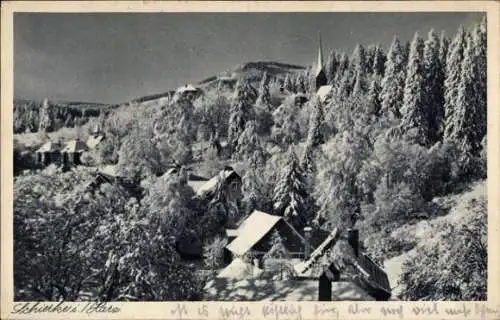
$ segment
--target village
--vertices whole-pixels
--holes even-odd
[[[280,35],[255,49],[263,55],[247,56],[237,51],[249,49],[221,39],[232,51],[232,62],[215,60],[213,67],[193,55],[182,66],[171,66],[149,82],[135,74],[86,98],[83,93],[51,95],[46,90],[43,101],[19,96],[14,106],[14,266],[15,300],[22,301],[326,301],[478,300],[486,298],[487,253],[486,216],[487,155],[485,63],[486,19],[464,28],[460,24],[463,19],[481,18],[456,15],[453,22],[440,33],[430,28],[424,37],[413,29],[421,26],[418,18],[410,32],[399,34],[391,29],[380,38],[344,35],[344,45],[337,33],[321,25],[336,22],[326,18],[312,30],[296,32],[304,36],[285,35],[288,50],[280,49]],[[211,41],[199,43],[173,37],[170,42],[210,53]],[[123,92],[125,85],[143,86],[141,91]],[[176,76],[176,72],[191,71],[191,77]],[[97,100],[98,96],[114,95],[113,100]],[[332,44],[325,55],[323,40]],[[174,58],[163,54],[165,64]],[[290,23],[283,15],[273,18]],[[162,28],[161,36],[170,35]]]
[[[226,230],[226,239],[228,243],[224,249],[224,264],[204,288],[203,299],[209,301],[250,301],[273,300],[320,301],[354,301],[387,300],[391,299],[391,289],[387,274],[362,251],[359,240],[359,232],[354,225],[345,231],[340,229],[326,230],[307,226],[302,230],[297,230],[282,217],[261,211],[255,210]],[[179,166],[172,165],[164,175],[182,175],[197,197],[209,202],[216,192],[221,190],[227,203],[237,205],[242,200],[242,178],[231,166],[227,166],[214,177],[202,177]],[[48,141],[36,151],[36,162],[40,168],[55,164],[68,171],[72,167],[82,165],[81,157],[83,153],[97,148],[106,137],[99,127],[95,125],[86,142],[77,139],[69,141],[64,144]],[[95,180],[88,184],[87,191],[97,191],[103,183],[112,185],[121,195],[141,197],[141,188],[138,183],[117,175],[112,165],[96,169]],[[201,241],[194,236],[176,242],[176,249],[184,260],[200,264],[204,259]],[[315,76],[316,95],[324,103],[334,88],[327,84],[320,37]],[[279,259],[279,270],[265,270],[264,261],[268,253],[276,248],[273,244],[276,234],[282,239],[284,248],[290,253],[289,257]],[[191,83],[179,88],[168,98],[194,100],[204,93]],[[232,86],[235,82],[226,77],[215,79],[217,86]],[[303,92],[293,95],[297,104],[304,104],[309,99]],[[227,143],[223,142],[216,145],[218,152],[224,152]],[[339,246],[340,250],[332,250]]]

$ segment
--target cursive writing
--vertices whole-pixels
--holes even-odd
[[[284,305],[270,304],[268,305],[264,305],[261,310],[264,318],[272,317],[276,320],[283,319],[291,319],[302,320],[302,309],[300,305],[288,304]]]
[[[85,313],[89,314],[94,313],[117,313],[121,311],[119,307],[107,302],[89,302],[84,304],[83,307],[67,302],[62,301],[57,303],[51,302],[30,302],[18,303],[14,304],[13,311],[10,313],[17,314],[23,314],[46,313]]]

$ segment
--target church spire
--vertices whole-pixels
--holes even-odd
[[[323,62],[322,47],[321,34],[319,31],[319,42],[318,55],[317,68],[315,76],[315,87],[316,91],[322,86],[326,85],[327,84],[327,80],[326,75],[323,69]]]
[[[323,62],[322,45],[321,36],[321,32],[319,32],[319,39],[318,56],[317,64],[316,77],[322,71],[323,67]]]

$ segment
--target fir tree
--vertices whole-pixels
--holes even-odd
[[[382,83],[381,100],[382,111],[381,109],[382,114],[389,118],[393,117],[399,119],[400,115],[399,109],[403,101],[404,89],[406,74],[406,69],[404,51],[397,37],[395,37],[390,48],[387,58],[384,77]]]
[[[283,170],[280,179],[275,187],[273,200],[274,204],[274,213],[282,217],[294,226],[297,230],[301,230],[307,223],[310,219],[309,214],[309,202],[305,181],[304,174],[298,162],[294,150],[289,150],[290,158],[288,164]]]
[[[238,80],[231,107],[228,131],[228,139],[232,148],[236,148],[239,137],[245,128],[247,122],[255,118],[255,112],[253,106],[254,100],[255,102],[254,89],[244,80]]]
[[[325,142],[325,138],[323,134],[323,129],[325,118],[324,112],[323,105],[319,99],[315,99],[317,100],[312,104],[313,108],[309,122],[309,129],[304,152],[300,163],[306,175],[310,176],[314,175],[315,170],[314,161],[314,154],[318,147]]]
[[[414,139],[420,144],[425,145],[429,143],[429,119],[427,107],[425,101],[424,81],[423,54],[424,42],[417,32],[414,37],[411,46],[408,64],[408,73],[406,79],[404,92],[403,105],[401,112],[402,117],[401,126],[402,132],[408,134],[412,134]]]
[[[327,62],[326,73],[327,79],[329,84],[333,84],[338,66],[337,56],[336,52],[332,50],[329,55],[328,61]]]
[[[475,121],[478,126],[478,139],[481,139],[481,136],[486,134],[487,95],[487,30],[486,17],[485,15],[480,23],[475,25],[472,34],[472,39],[474,47],[475,81],[474,82],[475,86],[476,108],[474,115],[477,119]]]
[[[438,60],[439,65],[438,70],[437,81],[440,85],[440,90],[438,98],[440,102],[438,102],[441,107],[442,113],[442,117],[440,125],[439,123],[438,137],[441,139],[443,135],[444,128],[445,106],[444,108],[445,102],[445,87],[446,67],[447,63],[446,62],[448,50],[449,41],[443,30],[440,37]]]
[[[442,100],[442,88],[443,86],[441,74],[441,67],[439,59],[439,47],[440,41],[433,29],[428,33],[428,38],[425,42],[423,57],[424,89],[424,105],[427,110],[427,121],[429,125],[429,130],[428,135],[430,144],[438,141],[440,128],[444,115]]]
[[[39,126],[38,131],[41,132],[47,132],[51,131],[52,127],[51,107],[47,98],[45,98],[39,112]]]
[[[461,65],[463,58],[466,33],[462,26],[460,26],[458,31],[451,44],[450,45],[446,61],[445,91],[444,96],[444,139],[447,140],[453,137],[457,120],[456,117],[456,110],[461,73]]]
[[[306,77],[305,73],[301,73],[297,76],[295,86],[298,94],[299,93],[304,93],[304,95],[307,91],[307,87],[306,82],[307,77]]]
[[[485,56],[486,43],[482,41],[480,31],[473,30],[472,35],[466,38],[466,45],[464,53],[464,57],[461,67],[461,72],[455,111],[455,123],[452,131],[450,137],[456,141],[464,152],[464,155],[469,155],[477,156],[481,148],[481,142],[486,133],[486,101],[482,100],[482,95],[486,93],[480,92],[485,87],[486,73],[485,57],[481,56],[483,49]],[[484,46],[482,50],[477,46]],[[482,79],[483,83],[477,83]]]
[[[285,272],[292,269],[288,262],[291,257],[291,253],[287,249],[283,240],[279,233],[275,230],[271,235],[271,238],[269,242],[270,248],[268,252],[264,256],[264,263],[266,271],[270,272],[274,275],[280,280],[285,280]]]
[[[267,72],[265,72],[260,83],[259,91],[259,95],[257,101],[256,100],[256,105],[260,106],[264,106],[266,109],[270,110],[270,99],[271,101]]]
[[[369,74],[373,74],[374,70],[373,68],[374,66],[374,61],[376,54],[377,49],[377,45],[372,44],[370,45],[369,45],[366,51],[366,57],[367,73]]]
[[[384,71],[385,67],[386,57],[382,49],[378,43],[375,48],[375,52],[374,54],[372,70],[373,70],[373,74],[377,76],[382,77],[384,76]]]
[[[348,56],[344,53],[343,52],[339,60],[337,71],[335,77],[335,84],[338,86],[341,82],[345,74],[349,68],[349,60]]]
[[[368,108],[367,112],[374,115],[378,116],[380,112],[381,106],[380,94],[381,88],[379,82],[375,77],[371,82],[370,87],[368,93]]]

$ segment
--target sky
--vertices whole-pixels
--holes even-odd
[[[150,94],[161,93],[188,83],[195,83],[249,61],[274,61],[302,65],[311,65],[317,56],[318,32],[321,32],[324,55],[331,49],[338,49],[351,54],[357,42],[366,45],[378,43],[386,50],[396,34],[402,41],[410,40],[417,30],[424,39],[431,28],[439,32],[443,29],[450,38],[454,35],[459,25],[469,26],[481,19],[481,13],[329,13],[16,13],[14,17],[14,97],[39,100],[46,97],[51,100],[119,103]]]

